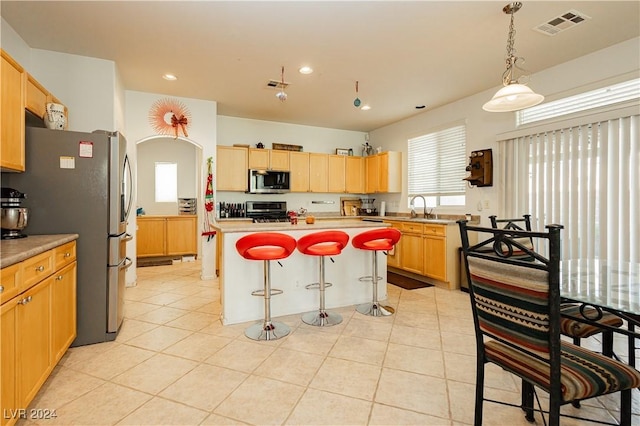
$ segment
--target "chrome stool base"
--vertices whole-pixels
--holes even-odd
[[[378,303],[366,303],[357,306],[356,309],[359,313],[366,315],[377,317],[388,316],[392,315],[395,311],[392,307],[382,305]]]
[[[322,327],[327,326],[331,326],[339,324],[343,321],[342,315],[334,313],[325,311],[315,311],[313,312],[307,313],[302,316],[302,321],[309,325]]]
[[[254,340],[263,341],[276,340],[288,335],[291,331],[290,327],[283,323],[279,322],[272,322],[268,323],[260,322],[262,323],[257,323],[245,329],[245,335],[249,338]]]

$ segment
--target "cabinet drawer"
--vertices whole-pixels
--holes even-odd
[[[446,236],[446,226],[442,225],[437,225],[427,224],[425,225],[424,226],[424,234],[427,235],[433,235]]]
[[[22,263],[18,263],[13,265],[6,267],[1,270],[0,285],[0,304],[9,300],[19,293],[21,289],[20,284],[22,280]]]
[[[23,262],[23,289],[27,289],[34,284],[52,274],[54,270],[54,250],[50,250],[46,252],[28,259]]]
[[[64,266],[76,260],[76,244],[74,240],[61,246],[54,248],[55,270],[58,270]]]
[[[422,224],[414,223],[401,223],[401,231],[404,232],[418,233],[421,234],[423,233],[423,226]]]

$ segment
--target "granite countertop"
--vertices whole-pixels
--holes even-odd
[[[0,240],[0,267],[3,268],[12,265],[66,243],[78,239],[79,234],[56,234],[52,235],[31,235],[25,238]]]
[[[304,217],[298,219],[298,225],[293,225],[288,222],[264,223],[252,223],[233,221],[220,221],[213,226],[222,233],[241,232],[269,232],[307,230],[362,228],[381,227],[387,227],[391,225],[380,222],[372,222],[364,221],[359,218],[355,218],[336,220],[316,220],[314,224],[306,224]]]

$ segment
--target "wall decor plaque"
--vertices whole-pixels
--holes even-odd
[[[277,150],[298,151],[302,151],[303,147],[299,145],[295,145],[278,143],[272,143],[272,149]]]

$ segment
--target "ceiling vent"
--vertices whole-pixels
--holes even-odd
[[[575,10],[570,10],[558,16],[553,18],[546,22],[535,27],[533,29],[550,36],[554,36],[559,33],[568,29],[572,28],[585,21],[592,18]]]
[[[269,80],[268,84],[267,82],[267,87],[271,88],[286,89],[290,83],[280,81],[276,80]]]

